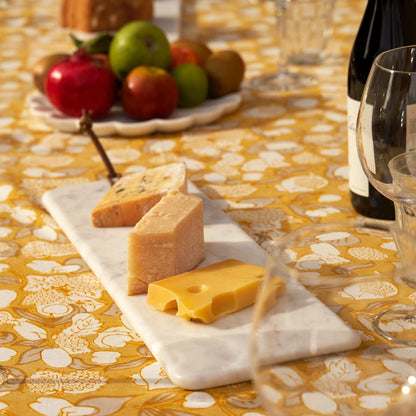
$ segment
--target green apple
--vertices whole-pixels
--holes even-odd
[[[177,66],[172,70],[171,74],[178,86],[179,92],[179,98],[178,105],[179,107],[188,108],[194,107],[202,103],[207,98],[209,85],[207,74],[199,65],[191,63],[185,63]]]
[[[109,52],[109,58],[112,69],[116,76],[122,81],[131,70],[138,66],[150,66],[159,67],[165,69],[169,67],[171,54],[169,42],[163,30],[153,23],[148,21],[133,21],[123,26],[115,35],[110,45]]]

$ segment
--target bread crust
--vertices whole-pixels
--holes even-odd
[[[153,0],[62,0],[60,22],[62,27],[64,27],[85,32],[115,31],[119,29],[128,22],[135,20],[151,20],[153,17]]]

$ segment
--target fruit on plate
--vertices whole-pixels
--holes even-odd
[[[111,66],[118,79],[123,80],[135,67],[142,66],[153,66],[167,69],[170,62],[170,44],[164,32],[158,26],[151,22],[145,21],[133,21],[122,27],[115,35],[110,45],[109,52],[109,57]]]
[[[113,73],[109,60],[108,54],[102,53],[95,53],[90,55],[95,59],[100,60],[102,65],[108,70]]]
[[[47,75],[52,66],[59,61],[65,58],[69,57],[70,54],[66,53],[54,53],[56,54],[47,55],[41,58],[35,62],[32,72],[33,81],[35,86],[41,93],[45,94],[45,83]]]
[[[47,75],[45,87],[47,96],[50,102],[59,110],[63,113],[71,117],[81,117],[83,110],[91,113],[91,119],[97,119],[106,115],[115,102],[117,87],[117,80],[113,73],[106,68],[102,61],[91,56],[83,50],[79,50],[69,57],[62,60],[53,65]]]
[[[74,34],[70,34],[71,39],[77,49],[83,49],[87,52],[91,54],[108,54],[109,48],[114,36],[107,32],[101,32],[96,35],[86,40],[82,40],[78,38]]]
[[[162,68],[150,66],[138,66],[131,71],[124,79],[121,92],[121,104],[126,114],[134,119],[147,120],[154,118],[167,118],[174,110],[178,104],[179,94],[178,86],[169,72]]]
[[[74,117],[81,117],[83,109],[89,111],[93,119],[101,118],[109,112],[116,99],[120,99],[121,105],[126,115],[134,119],[143,121],[153,118],[168,118],[176,107],[193,108],[201,104],[208,98],[218,98],[238,90],[243,79],[245,67],[242,58],[236,51],[230,50],[212,51],[208,45],[200,41],[189,39],[179,39],[170,43],[162,29],[150,21],[133,21],[123,26],[115,35],[104,31],[84,41],[71,34],[70,36],[77,51],[72,54],[61,54],[44,57],[35,66],[33,73],[33,80],[36,87],[40,92],[46,94],[51,104],[67,116]]]
[[[204,67],[201,59],[197,53],[191,49],[185,46],[175,45],[171,45],[171,59],[169,69],[171,71],[176,67],[182,64],[189,63],[198,65]]]
[[[182,47],[193,50],[199,57],[203,65],[204,65],[209,55],[211,55],[212,51],[205,43],[200,41],[187,39],[179,39],[172,42],[170,46],[175,46]]]
[[[235,50],[220,50],[212,53],[207,59],[205,63],[205,69],[208,75],[209,81],[209,96],[213,98],[217,98],[236,91],[240,88],[240,85],[244,77],[245,65],[241,56]]]
[[[204,69],[197,65],[192,63],[186,63],[175,67],[171,73],[178,86],[179,92],[179,97],[178,106],[184,108],[189,108],[197,106],[207,99],[208,91],[208,78]]]

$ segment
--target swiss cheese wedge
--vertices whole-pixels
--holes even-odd
[[[103,227],[133,226],[156,204],[171,190],[179,190],[183,192],[187,192],[186,167],[184,163],[174,163],[150,169],[142,172],[127,175],[120,178],[109,190],[104,196],[92,212],[92,222],[95,227]]]
[[[147,292],[149,283],[190,270],[197,266],[205,257],[204,240],[203,206],[201,198],[192,194],[187,194],[177,191],[171,191],[164,197],[140,220],[129,234],[128,245],[128,256],[127,260],[128,268],[127,291],[128,295],[132,295]]]
[[[259,283],[265,272],[263,267],[245,263],[234,259],[229,259],[221,262],[149,284],[147,299],[148,304],[162,311],[177,310],[176,315],[185,319],[206,323],[210,323],[223,316],[240,310],[254,303]],[[270,293],[270,306],[275,298],[286,291],[286,281],[281,277],[274,277],[273,283],[274,293]]]

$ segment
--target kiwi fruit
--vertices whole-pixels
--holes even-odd
[[[212,50],[204,43],[200,41],[191,40],[185,39],[179,39],[172,42],[172,45],[176,45],[178,46],[185,47],[192,50],[198,55],[201,60],[201,61],[204,65],[208,57],[212,54]]]
[[[233,50],[220,50],[212,53],[207,59],[205,63],[205,69],[207,73],[209,81],[209,96],[213,98],[218,98],[228,94],[239,90],[242,81],[244,77],[245,69],[245,65],[243,60],[239,53]]]
[[[45,92],[45,83],[47,75],[52,66],[59,61],[69,56],[69,54],[63,53],[57,53],[55,54],[47,55],[39,59],[35,64],[32,71],[32,75],[34,84],[38,91],[44,94]]]

